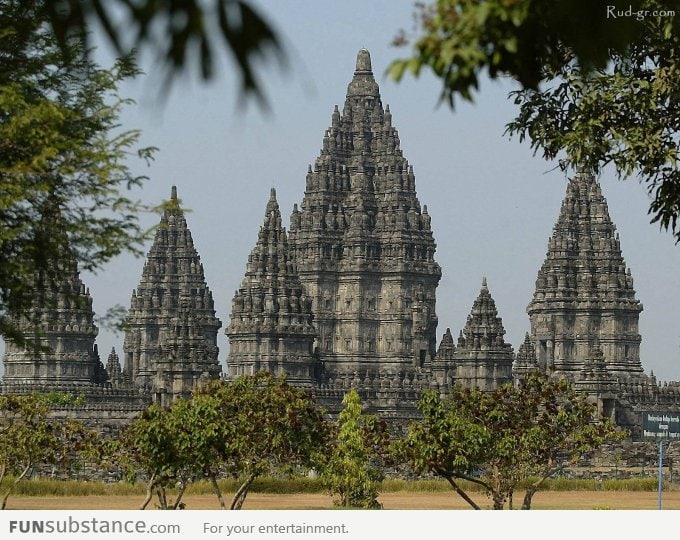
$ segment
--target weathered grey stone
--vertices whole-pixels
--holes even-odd
[[[132,295],[131,305],[125,321],[125,375],[143,392],[150,392],[155,402],[167,405],[177,397],[190,395],[192,389],[199,380],[220,378],[221,368],[218,358],[217,334],[222,322],[216,317],[212,294],[206,283],[202,264],[178,201],[176,189],[173,185],[169,206],[164,211],[146,260],[139,285]]]
[[[259,232],[256,245],[248,258],[246,273],[240,288],[234,294],[230,323],[226,331],[229,338],[230,348],[227,360],[228,376],[232,378],[265,370],[275,373],[287,373],[290,383],[311,386],[319,376],[321,365],[313,350],[316,332],[312,324],[311,303],[303,290],[288,243],[286,232],[281,223],[281,216],[274,189],[272,189],[265,213],[264,223]]]
[[[24,347],[8,339],[4,357],[5,371],[3,381],[7,384],[92,384],[102,382],[106,377],[94,343],[98,330],[93,321],[92,297],[80,278],[76,263],[69,255],[64,260],[55,262],[59,265],[57,273],[59,280],[44,279],[35,286],[36,295],[25,312],[15,315],[13,319],[18,329],[22,331],[29,346]]]
[[[528,310],[531,328],[516,356],[504,337],[505,331],[485,279],[456,345],[448,327],[436,349],[436,289],[441,277],[428,210],[417,199],[414,171],[403,155],[389,107],[383,107],[368,51],[361,49],[342,110],[335,106],[318,158],[308,170],[302,203],[293,207],[288,234],[283,226],[275,191],[271,192],[257,240],[247,262],[244,279],[233,297],[228,334],[227,378],[263,370],[287,373],[291,383],[308,388],[332,415],[340,410],[342,398],[351,387],[358,390],[367,409],[401,425],[417,415],[416,402],[424,389],[446,394],[454,383],[490,390],[513,379],[518,385],[534,369],[568,380],[588,395],[601,412],[640,436],[642,410],[680,411],[680,382],[658,383],[653,374],[645,375],[640,362],[638,320],[641,310],[600,185],[591,173],[580,171],[569,183]],[[196,249],[173,186],[170,204],[163,214],[127,316],[123,367],[114,349],[103,367],[96,346],[91,299],[72,260],[61,264],[61,281],[48,285],[27,312],[17,318],[30,340],[40,340],[47,350],[39,352],[8,343],[4,358],[5,374],[0,392],[24,393],[57,389],[86,396],[85,406],[61,409],[57,414],[75,416],[110,431],[120,427],[152,401],[166,405],[178,397],[187,397],[200,382],[221,377],[216,338],[221,327]]]
[[[512,367],[515,356],[511,345],[506,343],[504,339],[505,332],[494,301],[488,289],[486,278],[484,277],[479,295],[473,304],[471,312],[458,340],[458,344],[453,356],[455,370],[454,381],[468,388],[476,387],[486,391],[490,391],[501,385],[512,381]]]
[[[588,364],[592,348],[598,346],[602,350],[607,367],[613,374],[642,373],[639,351],[641,337],[638,331],[638,321],[642,306],[635,296],[632,276],[624,261],[616,228],[610,218],[606,201],[594,176],[582,170],[571,180],[556,224],[549,242],[546,258],[538,274],[534,296],[527,309],[531,323],[531,330],[539,365],[545,371],[574,379]]]
[[[358,53],[356,70],[348,88],[342,114],[335,107],[330,128],[325,133],[321,153],[307,173],[305,194],[300,209],[296,205],[292,213],[289,239],[300,280],[307,295],[311,298],[319,350],[328,377],[357,373],[362,377],[412,372],[430,365],[436,346],[435,291],[442,273],[434,259],[435,245],[426,208],[422,209],[416,195],[414,173],[399,147],[399,137],[391,122],[389,108],[383,109],[378,87],[372,73],[369,52],[363,49]]]

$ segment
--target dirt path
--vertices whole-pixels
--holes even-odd
[[[578,509],[582,510],[603,509],[657,509],[657,493],[651,492],[575,491],[576,492],[539,492],[534,498],[534,509]],[[8,510],[72,510],[76,509],[117,510],[137,509],[144,498],[140,496],[90,496],[86,497],[10,497],[8,504]],[[381,494],[379,498],[385,509],[469,509],[468,505],[453,493],[416,493],[396,492]],[[255,494],[248,495],[244,509],[328,509],[333,508],[331,497],[321,494]],[[213,495],[195,495],[184,497],[187,509],[219,509],[217,501]],[[663,509],[680,509],[680,491],[663,493]],[[482,495],[475,495],[474,499],[483,508],[491,508],[490,500]],[[516,499],[516,505],[521,504],[521,496]]]

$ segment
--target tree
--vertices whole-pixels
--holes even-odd
[[[193,481],[203,478],[209,479],[223,504],[217,481],[218,470],[224,465],[224,448],[231,435],[229,420],[223,416],[218,399],[209,393],[201,393],[189,399],[178,399],[166,408],[154,404],[149,407],[124,430],[119,440],[111,441],[112,447],[108,453],[126,472],[129,480],[136,481],[139,470],[143,471],[147,481],[146,496],[139,509],[145,509],[155,496],[161,509],[175,509],[183,507],[182,498],[188,485]],[[173,500],[170,495],[170,489],[178,489]]]
[[[489,428],[474,418],[476,404],[485,401],[485,394],[477,390],[465,391],[456,385],[447,399],[443,399],[433,391],[423,392],[418,407],[424,419],[409,424],[407,436],[395,444],[395,454],[406,460],[417,473],[431,473],[444,478],[459,495],[475,509],[480,509],[477,505],[460,486],[457,480],[461,479],[468,480],[486,487],[485,483],[473,475],[485,462],[490,451],[491,435]],[[465,404],[465,407],[458,407],[459,403]]]
[[[492,78],[510,76],[521,84],[522,89],[511,94],[520,109],[518,117],[508,124],[506,133],[529,139],[535,152],[550,160],[559,158],[562,169],[583,168],[595,172],[612,163],[620,179],[637,176],[652,197],[649,212],[653,221],[673,233],[680,243],[680,170],[678,164],[678,147],[680,79],[680,21],[675,0],[593,1],[554,0],[440,0],[421,6],[417,14],[417,30],[412,57],[395,61],[390,68],[391,76],[399,81],[407,71],[417,75],[426,67],[442,80],[442,99],[453,106],[456,95],[471,100],[484,71]],[[396,41],[403,44],[410,42],[402,34]]]
[[[0,509],[5,510],[9,498],[17,485],[35,469],[48,466],[66,470],[91,452],[96,439],[95,434],[85,428],[82,423],[69,419],[65,420],[49,417],[54,406],[82,403],[80,399],[70,395],[57,393],[10,395],[0,395],[0,491],[2,495]]]
[[[313,468],[319,461],[326,442],[327,428],[323,418],[323,414],[307,391],[289,385],[284,377],[276,377],[267,372],[259,372],[251,376],[243,376],[230,383],[211,383],[200,389],[196,396],[207,394],[219,401],[219,410],[226,423],[225,437],[219,448],[226,471],[241,482],[232,499],[230,509],[241,509],[252,484],[259,476],[275,472],[291,473]],[[222,507],[225,507],[221,495],[216,491]],[[213,487],[218,490],[216,482]]]
[[[142,471],[146,475],[147,485],[146,496],[139,509],[144,510],[156,494],[159,509],[176,509],[180,507],[182,497],[186,488],[198,472],[198,467],[195,463],[189,446],[191,438],[190,425],[184,422],[184,400],[179,400],[167,409],[155,404],[150,406],[123,431],[119,444],[113,443],[113,452],[117,457],[117,461],[126,471],[129,480],[136,480],[138,471]],[[168,490],[173,487],[179,487],[174,501],[170,500]]]
[[[36,289],[56,280],[60,264],[73,258],[78,261],[81,270],[95,270],[126,249],[140,254],[145,235],[137,220],[137,212],[143,207],[124,192],[140,185],[145,178],[131,174],[127,164],[131,153],[148,160],[153,150],[137,148],[139,132],[121,130],[117,122],[121,108],[130,102],[117,95],[117,84],[139,74],[131,57],[120,59],[111,70],[101,69],[89,60],[78,35],[60,41],[49,28],[45,1],[0,0],[0,194],[0,335],[21,342],[22,334],[12,322],[10,315],[23,312],[35,297]]]
[[[522,509],[530,509],[533,496],[547,480],[568,465],[576,463],[585,455],[593,452],[607,441],[618,440],[627,436],[627,432],[619,431],[609,418],[598,418],[595,407],[585,395],[576,393],[567,381],[550,379],[536,372],[528,376],[522,385],[505,384],[490,393],[456,386],[445,399],[431,392],[424,394],[419,405],[424,420],[410,424],[407,437],[399,443],[398,450],[419,473],[430,472],[442,477],[475,509],[480,508],[458,484],[457,479],[465,479],[482,486],[492,499],[494,509],[502,509],[508,500],[512,506],[513,493],[521,482],[529,482],[523,501]]]
[[[74,34],[80,36],[82,45],[87,49],[92,30],[100,26],[120,56],[125,56],[132,49],[150,50],[156,54],[161,64],[167,68],[170,77],[189,66],[196,66],[202,79],[210,79],[215,73],[215,58],[222,49],[230,53],[240,76],[242,90],[257,97],[264,104],[264,97],[256,73],[256,63],[261,58],[274,60],[283,67],[286,62],[286,55],[277,33],[271,24],[247,0],[189,0],[180,2],[145,0],[49,0],[41,2],[39,14],[49,25],[64,53],[69,54],[69,37]],[[21,0],[13,3],[23,6],[33,6],[36,0]]]
[[[378,464],[385,454],[388,447],[388,438],[384,423],[379,421],[376,417],[362,414],[362,406],[360,396],[356,390],[352,389],[342,398],[344,407],[338,418],[335,442],[327,459],[322,468],[321,478],[326,490],[332,495],[338,495],[339,499],[334,503],[343,507],[365,508],[374,509],[383,507],[378,501],[378,485],[385,477]]]
[[[189,483],[200,478],[209,478],[222,509],[227,507],[217,480],[222,473],[241,479],[229,509],[241,509],[254,480],[261,475],[277,471],[290,472],[299,468],[310,468],[317,463],[325,441],[326,428],[322,413],[306,391],[288,385],[285,379],[262,372],[252,376],[244,376],[231,383],[215,381],[197,389],[191,399],[179,399],[166,408],[153,404],[124,431],[120,448],[116,450],[120,462],[129,473],[130,479],[136,478],[136,471],[143,470],[147,481],[147,495],[140,508],[145,509],[155,494],[160,508],[175,509],[182,507],[181,499]],[[173,501],[169,495],[171,488],[178,488]]]

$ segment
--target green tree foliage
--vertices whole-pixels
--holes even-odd
[[[238,478],[241,483],[230,504],[230,509],[241,509],[254,480],[261,475],[296,471],[300,468],[310,468],[317,463],[325,441],[326,428],[322,413],[307,392],[289,385],[284,379],[264,373],[242,377],[231,383],[214,382],[198,389],[192,398],[176,400],[168,409],[153,404],[125,430],[115,452],[133,479],[141,469],[147,480],[147,495],[141,506],[144,510],[155,495],[160,508],[179,509],[184,491],[190,482],[202,478],[209,479],[222,508],[226,505],[217,481],[220,475],[225,474]],[[172,499],[169,494],[174,488],[178,490]]]
[[[204,80],[214,76],[217,55],[222,51],[228,51],[235,62],[243,91],[256,96],[264,103],[260,84],[256,74],[256,64],[259,59],[273,60],[283,67],[286,62],[286,56],[277,33],[270,23],[247,0],[198,0],[172,1],[142,0],[48,0],[43,3],[40,14],[47,20],[63,51],[68,53],[68,38],[74,33],[82,37],[83,44],[87,45],[89,33],[99,26],[122,57],[132,49],[149,50],[157,56],[160,64],[166,67],[170,76],[194,65]],[[20,5],[32,5],[34,0],[21,0]]]
[[[430,3],[418,3],[415,18],[415,37],[402,31],[394,41],[399,45],[413,44],[413,55],[409,58],[397,60],[390,67],[390,75],[399,81],[407,71],[418,76],[423,68],[428,68],[443,82],[442,97],[453,105],[456,94],[470,100],[478,87],[480,75],[485,72],[491,77],[511,76],[526,88],[537,88],[544,79],[546,71],[559,69],[570,55],[586,70],[606,67],[611,51],[622,53],[646,31],[638,22],[637,15],[640,11],[678,8],[672,0],[500,0],[436,0]],[[628,10],[631,16],[615,16]],[[615,8],[614,17],[610,8]]]
[[[323,418],[323,414],[307,391],[287,384],[285,377],[278,377],[266,372],[260,372],[252,376],[243,376],[230,383],[213,383],[200,390],[198,395],[206,393],[216,398],[220,405],[220,413],[227,423],[227,435],[220,449],[225,469],[232,476],[239,479],[240,485],[232,499],[230,509],[241,509],[254,479],[266,474],[291,473],[310,469],[318,463],[326,443],[327,428]]]
[[[456,95],[471,100],[484,72],[492,78],[510,76],[521,84],[522,89],[512,94],[520,109],[517,118],[508,124],[506,133],[529,139],[533,149],[547,159],[559,158],[562,169],[583,168],[597,172],[611,162],[620,179],[636,176],[644,183],[652,200],[649,210],[652,222],[673,233],[680,243],[680,170],[678,164],[680,117],[680,12],[677,0],[438,0],[418,7],[412,57],[394,61],[389,70],[392,77],[399,80],[408,72],[418,75],[425,67],[442,81],[442,99],[453,106]],[[410,39],[404,33],[396,38],[399,44],[409,43]]]
[[[167,408],[153,404],[124,430],[120,439],[112,441],[108,456],[115,456],[115,461],[127,471],[128,478],[134,482],[139,471],[143,471],[147,484],[146,497],[139,509],[145,509],[156,495],[158,508],[175,509],[183,507],[182,498],[189,483],[197,479],[206,478],[210,480],[220,501],[224,505],[217,481],[218,473],[224,465],[228,454],[226,443],[233,435],[229,419],[222,414],[220,398],[207,390],[188,399],[178,399]]]
[[[124,430],[119,441],[120,445],[113,441],[112,453],[116,453],[118,463],[124,466],[130,480],[135,480],[138,472],[143,472],[147,480],[147,494],[139,509],[145,509],[155,495],[158,501],[158,507],[162,509],[175,509],[179,508],[183,494],[187,486],[198,472],[193,461],[193,456],[189,450],[191,435],[189,431],[190,426],[182,422],[184,409],[179,400],[172,408],[166,409],[154,404],[148,408]],[[169,490],[175,487],[179,488],[173,502],[169,495]]]
[[[0,335],[20,341],[22,336],[8,315],[21,312],[34,299],[36,286],[55,279],[60,263],[75,257],[81,269],[96,270],[105,262],[125,250],[140,252],[144,235],[135,215],[142,207],[125,194],[129,189],[140,185],[144,178],[132,174],[127,165],[132,154],[149,159],[152,149],[137,149],[138,132],[121,130],[117,122],[121,108],[128,103],[116,93],[119,83],[139,74],[131,58],[123,58],[110,70],[101,69],[89,60],[78,36],[60,42],[50,28],[44,1],[0,0]]]
[[[78,397],[57,393],[9,395],[0,395],[0,490],[1,496],[0,509],[5,509],[9,498],[18,483],[24,479],[35,469],[48,466],[57,469],[66,471],[86,456],[90,456],[96,440],[95,434],[87,430],[79,421],[50,418],[51,408],[81,403]]]
[[[362,414],[362,403],[357,391],[353,389],[342,398],[344,407],[338,417],[334,446],[321,470],[321,478],[326,490],[333,496],[337,495],[336,506],[374,509],[383,507],[377,500],[379,483],[384,479],[384,474],[379,466],[387,450],[389,441],[384,423],[379,421],[376,417]]]
[[[620,439],[628,435],[618,430],[611,420],[598,417],[595,406],[584,395],[576,393],[566,381],[549,379],[539,373],[530,375],[524,383],[517,387],[511,384],[504,385],[489,393],[455,386],[445,399],[432,392],[425,393],[419,404],[424,419],[411,424],[406,438],[397,444],[397,450],[418,473],[432,473],[446,479],[457,493],[476,509],[480,508],[463,490],[457,480],[464,479],[483,486],[492,500],[494,509],[503,509],[507,501],[512,509],[512,497],[521,480],[530,482],[524,497],[522,509],[530,509],[532,498],[544,482],[569,464],[574,464],[607,441]]]
[[[516,119],[508,124],[507,133],[529,140],[535,152],[550,160],[558,158],[562,168],[584,168],[598,172],[606,165],[612,164],[619,178],[636,177],[645,185],[651,200],[649,211],[651,221],[674,234],[676,242],[680,242],[680,160],[680,10],[675,17],[647,18],[636,23],[644,30],[643,34],[622,53],[612,51],[608,68],[587,73],[573,60],[546,71],[546,85],[540,91],[528,90],[514,92],[513,97],[520,110]],[[664,2],[650,0],[644,4],[649,9],[660,9]]]

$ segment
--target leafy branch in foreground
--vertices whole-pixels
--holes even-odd
[[[643,36],[623,53],[612,52],[608,69],[586,72],[573,61],[545,73],[549,83],[543,91],[526,90],[511,94],[519,108],[519,115],[507,125],[506,133],[524,140],[528,138],[534,151],[549,160],[559,159],[563,169],[582,168],[596,172],[611,163],[620,179],[636,176],[644,184],[651,199],[649,210],[651,221],[674,234],[676,242],[680,242],[680,161],[680,18],[647,18],[638,24],[645,29]],[[663,3],[650,0],[648,7],[661,7]]]
[[[569,0],[435,0],[430,3],[416,3],[414,37],[403,31],[393,40],[397,46],[412,45],[412,54],[409,58],[395,60],[389,68],[390,76],[399,81],[408,71],[417,77],[425,67],[442,81],[441,98],[453,106],[456,95],[471,101],[484,72],[492,78],[510,77],[519,82],[523,88],[538,89],[547,72],[558,70],[573,58],[586,72],[607,66],[611,53],[623,53],[645,35],[647,29],[635,16],[640,12],[669,14],[669,21],[678,5],[672,0],[599,0],[584,2]],[[619,15],[628,12],[633,16]]]
[[[153,0],[68,0],[42,2],[40,14],[46,19],[63,52],[69,54],[69,39],[73,34],[81,36],[83,46],[87,49],[93,27],[102,26],[105,35],[121,57],[132,49],[149,50],[156,54],[158,63],[165,68],[170,79],[194,66],[202,78],[208,80],[216,73],[216,59],[223,50],[231,55],[240,78],[240,86],[245,95],[254,95],[262,105],[266,104],[257,73],[257,62],[262,59],[277,62],[281,67],[286,65],[286,55],[277,31],[261,12],[246,0],[188,0],[180,2],[160,2]],[[35,4],[35,0],[23,0],[18,4],[27,5]]]
[[[91,62],[77,35],[61,43],[51,30],[45,15],[46,2],[0,0],[0,335],[20,342],[22,336],[11,315],[24,313],[42,289],[58,281],[61,267],[77,262],[80,270],[97,271],[107,261],[124,251],[140,254],[146,236],[138,221],[138,213],[145,208],[130,194],[142,185],[146,177],[134,174],[128,166],[131,156],[147,161],[152,158],[154,149],[138,147],[140,133],[135,130],[122,130],[119,124],[120,111],[131,102],[118,94],[118,85],[140,74],[132,57],[120,58],[111,69],[103,69]]]

